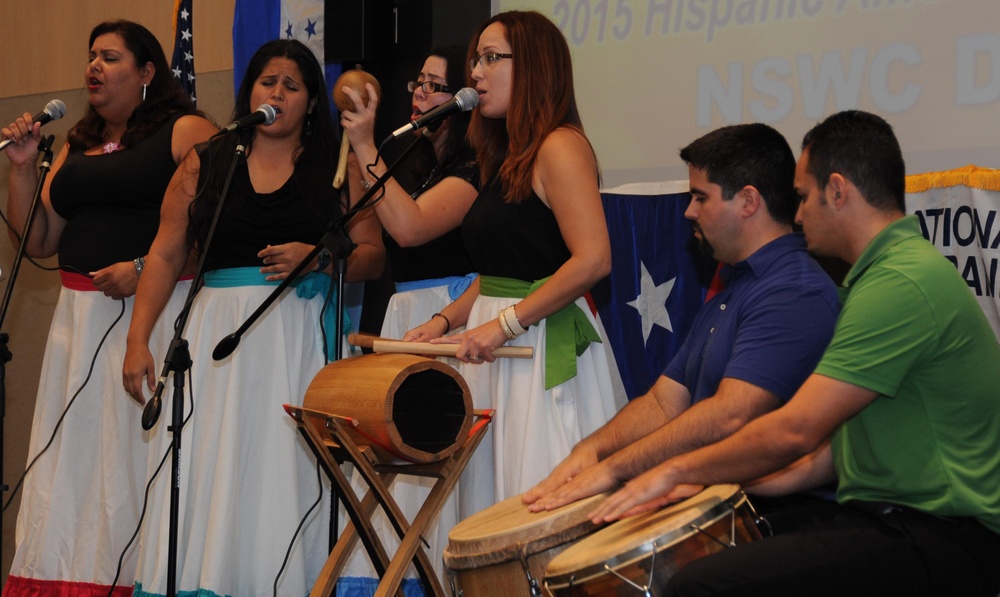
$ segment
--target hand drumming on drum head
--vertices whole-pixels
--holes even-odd
[[[680,483],[677,478],[679,471],[673,467],[673,462],[668,460],[627,482],[624,487],[613,494],[588,516],[595,523],[609,522],[651,511],[671,503],[693,496],[702,490],[705,486]]]
[[[285,279],[292,270],[305,258],[308,253],[314,249],[313,245],[297,242],[278,245],[269,245],[256,255],[262,259],[263,265],[259,272],[267,274],[266,281],[277,281]],[[312,271],[316,266],[315,258],[312,264],[306,268],[306,272]]]
[[[522,495],[522,501],[529,506],[529,510],[536,512],[552,510],[587,497],[617,488],[621,485],[610,468],[600,462],[597,452],[588,448],[585,442],[581,442],[571,452],[569,456],[556,466],[547,478]]]

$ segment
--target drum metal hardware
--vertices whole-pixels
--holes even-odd
[[[455,575],[449,571],[448,575],[448,579],[450,587],[450,590],[452,597],[464,597],[464,594],[461,589],[457,589],[455,581]]]
[[[618,572],[606,564],[604,566],[605,570],[642,593],[644,597],[652,597],[651,590],[653,583],[653,578],[656,567],[656,558],[659,545],[657,541],[653,541],[652,547],[649,576],[647,582],[644,586],[638,584]]]
[[[522,545],[518,559],[525,574],[529,590],[530,597],[541,597],[541,592],[538,581],[532,574],[528,562],[527,545]]]
[[[690,526],[690,528],[703,534],[714,541],[727,548],[736,546],[735,537],[736,539],[736,511],[732,510],[729,515],[730,521],[729,541],[727,542],[710,533],[701,526],[693,523]],[[654,544],[654,555],[655,553],[655,542]]]
[[[620,520],[575,543],[549,562],[543,578],[543,586],[552,597],[575,597],[581,595],[653,595],[659,593],[674,574],[690,562],[723,549],[759,539],[761,535],[755,524],[757,516],[751,516],[746,497],[736,485],[707,486],[700,494],[658,510]]]

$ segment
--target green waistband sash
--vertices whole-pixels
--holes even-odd
[[[545,353],[545,389],[548,390],[577,376],[576,358],[584,353],[591,342],[602,343],[599,334],[582,309],[574,301],[546,318]],[[480,276],[480,294],[484,296],[524,298],[539,288],[549,277],[532,282],[515,279],[486,276]]]

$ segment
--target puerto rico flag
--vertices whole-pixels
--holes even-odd
[[[603,191],[602,196],[612,248],[612,272],[593,289],[592,294],[611,344],[629,399],[642,395],[651,387],[683,342],[696,313],[703,303],[715,266],[714,261],[697,252],[690,224],[683,215],[690,198],[687,181],[632,184]]]

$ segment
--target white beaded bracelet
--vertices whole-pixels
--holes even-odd
[[[508,340],[514,339],[516,336],[510,327],[506,319],[505,310],[501,310],[498,314],[498,321],[503,332]]]
[[[498,320],[502,330],[509,340],[521,335],[527,331],[518,321],[514,310],[514,306],[510,306],[498,312]]]

